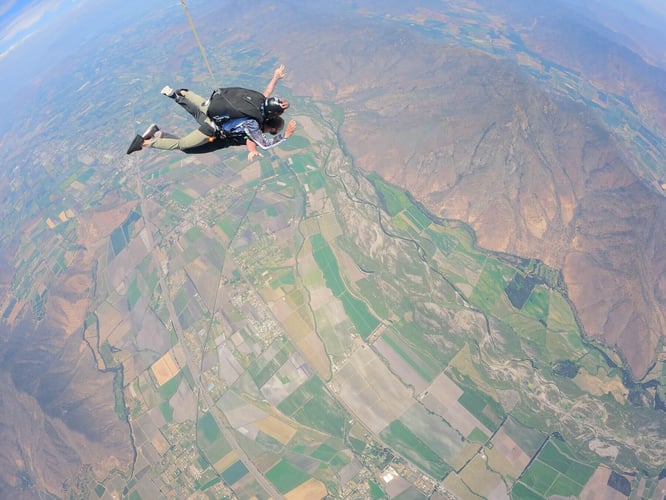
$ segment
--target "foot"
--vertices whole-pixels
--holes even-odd
[[[146,140],[151,138],[155,136],[155,134],[159,131],[159,127],[155,124],[153,122],[146,130],[142,135],[143,139]]]
[[[127,151],[128,155],[136,151],[138,151],[142,149],[142,147],[144,139],[142,136],[137,134],[132,141]]]
[[[164,86],[160,93],[170,98],[175,98],[175,92],[170,86],[166,85],[167,86]]]

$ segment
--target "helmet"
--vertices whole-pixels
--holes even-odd
[[[265,100],[263,108],[263,114],[265,118],[269,118],[273,116],[277,116],[281,114],[288,106],[288,101],[274,97],[271,97]]]

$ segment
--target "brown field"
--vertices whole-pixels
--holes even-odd
[[[316,372],[322,378],[327,379],[330,375],[330,363],[321,340],[316,336],[311,325],[296,311],[291,315],[282,323],[292,341],[300,351],[308,363]]]
[[[76,274],[68,277],[64,282],[64,286],[68,291],[68,293],[79,294],[86,294],[91,288],[93,284],[91,277],[87,274]]]
[[[209,310],[214,310],[217,296],[219,281],[219,270],[212,265],[203,257],[199,256],[184,267],[186,271],[196,287],[204,303]]]
[[[266,286],[260,289],[257,289],[258,292],[264,300],[266,302],[270,305],[271,309],[275,306],[286,305],[285,292],[283,287],[274,288],[269,285],[270,281],[273,276],[269,273],[266,278]],[[286,308],[290,307],[287,304]]]
[[[325,485],[321,482],[311,477],[311,479],[302,484],[284,495],[286,500],[308,500],[323,499],[328,494]]]
[[[340,388],[339,396],[351,410],[362,421],[374,432],[378,433],[394,420],[400,417],[414,402],[411,392],[402,383],[386,366],[374,351],[363,344],[334,375],[333,382],[335,386]]]
[[[171,351],[169,351],[156,361],[151,367],[152,372],[159,387],[168,381],[176,375],[180,369],[173,356]]]
[[[309,253],[306,253],[304,257],[299,257],[298,262],[298,273],[305,285],[309,288],[311,287],[324,286],[324,281],[323,274],[316,263],[313,256]],[[308,249],[303,251],[307,252],[311,252],[311,248],[307,239],[303,247]]]
[[[174,359],[179,366],[187,366],[187,358],[181,343],[177,343],[170,351]]]
[[[62,297],[55,295],[50,297],[46,304],[46,313],[52,322],[62,327],[63,332],[68,336],[75,332],[82,325],[86,315],[89,302],[89,298],[82,298],[78,300],[72,301]]]
[[[321,215],[319,218],[319,225],[321,232],[324,237],[328,242],[332,242],[336,238],[342,234],[342,231],[335,214],[336,213],[331,211]],[[338,254],[336,251],[336,256]]]
[[[599,466],[583,489],[579,497],[582,500],[626,500],[626,496],[607,485],[611,472],[611,470],[603,466]]]
[[[462,447],[459,452],[454,459],[450,464],[455,470],[461,470],[469,460],[470,461],[479,451],[481,444],[468,441]]]
[[[462,395],[463,391],[444,373],[441,373],[432,383],[427,390],[422,400],[426,408],[442,416],[451,426],[459,431],[463,436],[467,436],[473,431],[475,427],[480,429],[488,436],[493,435],[483,424],[458,402],[458,398]]]
[[[6,321],[9,325],[13,325],[15,323],[16,319],[22,311],[27,302],[24,301],[17,301],[14,305],[14,306]]]
[[[472,460],[460,473],[460,478],[476,493],[485,498],[486,498],[503,483],[503,478],[497,473],[489,469],[482,455],[477,454]],[[503,491],[506,495],[506,486]]]
[[[300,115],[298,118],[299,126],[311,140],[312,142],[316,142],[323,141],[325,138],[320,127],[318,123],[316,123],[309,117],[305,115]]]
[[[245,168],[239,172],[240,179],[241,181],[240,185],[244,185],[256,179],[260,179],[261,175],[260,163],[257,161],[251,163]]]
[[[307,336],[313,329],[311,324],[301,314],[298,309],[282,321],[283,326],[284,326],[293,342],[298,342]]]
[[[127,319],[120,311],[108,303],[101,303],[96,312],[99,320],[99,337],[100,345],[108,341],[110,344],[119,346],[123,345],[122,339],[131,325],[130,322],[125,321]],[[121,325],[124,321],[125,325]]]
[[[488,462],[492,469],[497,471],[504,475],[510,476],[514,478],[518,477],[530,461],[530,457],[508,436],[502,427],[495,435],[492,440],[494,447],[486,450],[488,458]]]
[[[407,385],[413,387],[415,395],[419,394],[428,387],[429,383],[424,379],[383,339],[379,338],[373,345],[376,350],[386,359],[392,370]],[[384,326],[380,326],[380,330],[383,330]]]
[[[301,221],[299,228],[301,232],[306,240],[303,249],[305,255],[311,254],[311,248],[307,239],[310,235],[315,234],[320,232],[318,221],[319,220],[312,218]]]
[[[120,226],[127,217],[130,211],[137,205],[138,201],[134,200],[124,203],[119,204],[117,199],[114,203],[108,202],[109,206],[115,206],[111,210],[94,212],[87,219],[82,219],[78,229],[79,237],[79,241],[87,247],[94,247],[96,242],[102,241],[111,234],[113,230]],[[109,200],[111,196],[105,198]]]
[[[654,498],[662,498],[666,497],[666,478],[659,481],[659,482],[656,489],[654,494]]]
[[[156,431],[152,438],[151,442],[159,454],[162,455],[168,451],[170,447],[170,444],[160,431]]]
[[[269,287],[264,287],[259,293],[269,306],[273,314],[278,321],[282,322],[292,314],[295,312],[292,306],[284,295],[284,292],[280,289],[274,290]]]
[[[447,493],[455,495],[456,498],[465,499],[475,499],[480,500],[481,497],[473,494],[462,480],[458,474],[454,472],[450,472],[441,483],[441,489]]]
[[[366,277],[366,275],[359,267],[350,255],[335,245],[334,250],[336,258],[338,261],[339,269],[344,271],[345,276],[352,282],[354,283]]]
[[[313,212],[321,212],[325,210],[328,199],[326,192],[322,188],[308,195],[308,204],[310,208]]]
[[[323,285],[321,286],[316,286],[309,289],[310,297],[310,303],[313,310],[316,311],[330,302],[337,299],[334,298],[330,289]]]
[[[288,424],[273,416],[268,416],[253,423],[258,429],[285,445],[289,442],[296,433],[298,431],[290,426]]]

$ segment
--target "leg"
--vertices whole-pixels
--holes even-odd
[[[200,125],[204,125],[207,119],[207,114],[208,104],[204,98],[188,90],[180,90],[175,93],[175,101],[192,116],[193,116]]]
[[[196,130],[181,138],[161,137],[154,137],[146,141],[148,146],[156,149],[169,150],[183,150],[192,148],[203,145],[210,142],[210,137],[199,130]]]

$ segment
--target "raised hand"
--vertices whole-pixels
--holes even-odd
[[[295,130],[297,124],[295,120],[290,120],[287,126],[285,131],[284,136],[287,137],[291,136]]]
[[[278,80],[284,78],[286,75],[285,71],[285,66],[284,64],[280,64],[274,71],[274,73],[273,77]]]

